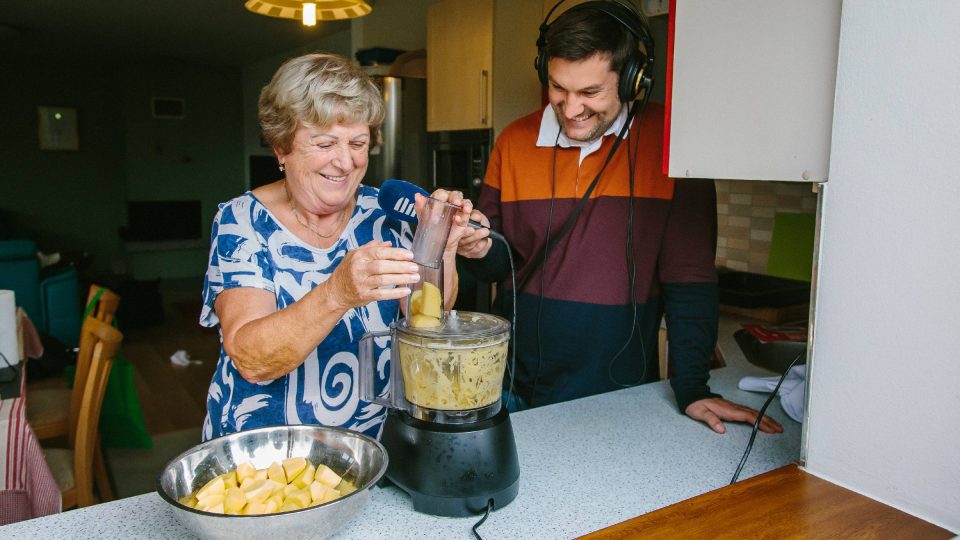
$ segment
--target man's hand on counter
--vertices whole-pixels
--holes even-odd
[[[744,422],[752,425],[756,421],[759,411],[721,398],[708,398],[696,401],[689,405],[685,412],[689,417],[705,423],[717,433],[726,433],[724,421],[733,421]],[[768,433],[783,433],[783,427],[777,422],[765,414],[758,427],[762,431]]]

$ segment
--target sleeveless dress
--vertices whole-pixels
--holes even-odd
[[[223,336],[214,307],[215,298],[221,291],[236,287],[253,287],[273,292],[278,311],[297,301],[319,284],[326,281],[348,252],[374,240],[390,242],[393,246],[409,248],[412,242],[410,225],[387,217],[377,202],[378,189],[361,185],[353,214],[335,245],[325,250],[310,246],[286,229],[250,191],[221,205],[212,225],[208,270],[205,277],[200,325],[220,329],[221,350],[217,368],[209,388],[203,432],[204,440],[255,427],[291,424],[317,424],[342,427],[379,438],[386,411],[383,407],[361,400],[358,356],[359,342],[365,333],[386,330],[398,317],[399,301],[381,301],[348,310],[330,333],[298,367],[286,375],[271,381],[251,383],[242,378],[223,347]],[[374,356],[376,360],[375,387],[378,396],[384,397],[389,376],[389,336],[374,339]]]

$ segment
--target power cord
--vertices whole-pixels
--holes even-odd
[[[510,364],[508,366],[509,386],[507,403],[505,404],[509,411],[511,401],[515,402],[516,398],[514,385],[516,365],[517,333],[516,326],[517,310],[516,305],[517,301],[516,278],[515,268],[510,244],[503,235],[497,235],[498,239],[505,244],[507,252],[511,273],[512,295],[511,334],[512,343],[510,348],[511,352]]]
[[[766,410],[778,392],[787,375],[794,365],[806,354],[805,350],[797,354],[788,366],[781,376],[777,384],[761,408],[753,425],[752,431],[746,448],[730,484],[732,484],[736,482],[745,464],[750,453],[761,422]]]
[[[8,378],[0,379],[0,383],[8,383],[16,381],[19,375],[18,366],[11,363],[4,354],[0,351],[0,357],[5,365],[5,366],[10,368],[11,374]]]
[[[481,519],[473,525],[472,530],[473,534],[477,540],[483,540],[479,534],[477,530],[486,520],[490,514],[493,508],[494,501],[491,497],[488,501],[485,512]]]

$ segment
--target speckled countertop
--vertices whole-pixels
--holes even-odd
[[[727,434],[719,435],[678,413],[669,384],[661,382],[521,412],[511,416],[521,465],[520,493],[510,505],[494,512],[478,530],[484,539],[573,538],[726,485],[733,475],[749,437],[750,426],[728,424]],[[1,527],[0,538],[166,538],[194,538],[178,523],[158,495],[153,493]],[[444,518],[415,513],[407,496],[394,487],[373,488],[370,502],[335,538],[447,539],[472,538],[471,528],[478,518]],[[710,388],[727,398],[759,409],[767,395],[737,390],[737,381],[745,375],[771,376],[775,374],[747,363],[731,335],[740,327],[737,320],[723,316],[720,327],[720,345],[728,366],[711,372]],[[767,411],[785,426],[783,435],[759,434],[740,478],[747,478],[799,459],[801,425],[789,419],[775,401]]]

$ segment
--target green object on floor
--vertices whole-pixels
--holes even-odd
[[[143,413],[134,383],[133,366],[124,359],[121,351],[118,351],[111,369],[104,395],[100,416],[99,430],[101,441],[101,446],[111,448],[152,448],[152,442],[146,427]],[[91,300],[85,311],[83,321],[89,316],[102,293],[102,288]],[[76,366],[67,366],[66,373],[68,384],[72,387]],[[116,328],[117,322],[115,318],[113,324]]]
[[[815,214],[809,213],[794,213],[779,212],[775,214],[767,268],[767,275],[810,282],[811,280],[816,220]]]

